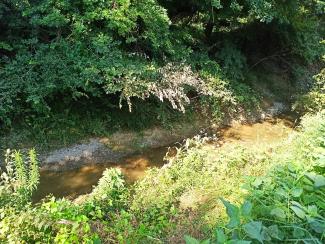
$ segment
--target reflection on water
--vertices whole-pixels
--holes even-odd
[[[120,162],[109,162],[105,164],[96,164],[82,167],[78,169],[68,171],[58,172],[42,171],[41,174],[40,185],[33,199],[37,201],[49,194],[52,194],[57,197],[65,197],[74,198],[82,194],[89,193],[94,185],[96,185],[104,170],[113,167],[120,168],[125,176],[127,182],[131,183],[139,179],[144,176],[145,172],[148,168],[153,166],[160,167],[165,163],[163,159],[169,147],[162,147],[164,148],[151,149],[139,154],[126,158]],[[292,130],[293,124],[290,119],[281,118],[283,119],[275,119],[249,125],[243,125],[239,124],[219,131],[220,138],[222,143],[237,143],[252,145],[258,145],[262,143],[270,143],[278,141],[288,136],[288,135]]]

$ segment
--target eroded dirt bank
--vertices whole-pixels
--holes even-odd
[[[74,169],[89,165],[118,162],[122,160],[126,157],[145,150],[164,147],[180,141],[186,138],[191,137],[197,134],[201,131],[210,127],[214,130],[218,130],[223,127],[234,123],[253,122],[276,116],[286,111],[288,108],[285,104],[278,102],[274,102],[263,111],[249,117],[240,114],[236,120],[226,118],[220,125],[210,125],[208,122],[198,119],[190,123],[175,125],[172,129],[156,128],[151,128],[140,133],[132,132],[117,132],[109,137],[93,138],[85,142],[50,152],[40,156],[41,170],[62,171]]]
[[[42,170],[40,185],[33,199],[39,200],[51,193],[57,197],[67,197],[74,198],[82,194],[87,194],[92,190],[92,186],[96,184],[101,176],[103,171],[107,168],[115,167],[120,169],[129,183],[133,182],[144,177],[146,171],[151,167],[160,167],[165,164],[164,157],[168,150],[168,147],[161,147],[153,149],[148,149],[131,156],[127,156],[120,160],[113,162],[109,161],[99,164],[92,164],[69,170],[61,171],[56,171]],[[225,147],[235,145],[246,147],[262,147],[263,144],[268,146],[273,143],[277,143],[287,137],[293,130],[294,123],[290,120],[282,117],[269,119],[251,124],[244,124],[236,123],[228,127],[221,130],[211,131],[211,133],[217,133],[217,139],[208,144],[215,147]],[[172,155],[174,150],[170,150],[168,154]]]

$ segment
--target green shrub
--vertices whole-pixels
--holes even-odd
[[[235,45],[234,45],[230,41],[226,42],[224,47],[218,52],[217,57],[221,62],[222,64],[222,70],[226,75],[229,79],[239,81],[244,79],[246,75],[244,75],[247,71],[247,67],[246,58]]]
[[[320,73],[314,76],[315,82],[311,91],[306,94],[302,95],[299,96],[293,107],[297,111],[302,113],[305,112],[312,112],[314,113],[322,110],[325,109],[325,69],[322,69]]]
[[[33,163],[30,170],[22,167],[23,163],[21,156],[17,151],[13,156],[16,167],[7,167],[7,174],[2,173],[2,185],[0,195],[0,241],[6,243],[32,243],[36,242],[45,243],[91,243],[100,241],[99,235],[94,230],[96,225],[96,221],[100,220],[104,222],[110,212],[125,207],[126,191],[123,181],[121,177],[121,172],[113,169],[105,171],[104,175],[85,203],[78,205],[70,201],[64,199],[58,200],[53,197],[45,199],[36,205],[31,205],[31,193],[35,188],[38,177],[38,169],[35,163],[35,151],[30,151],[30,158]]]
[[[324,31],[322,27],[324,8],[322,1],[313,2],[293,0],[281,2],[253,0],[239,1],[208,1],[180,3],[176,1],[141,0],[137,1],[123,0],[73,2],[64,0],[46,0],[41,2],[37,1],[6,1],[0,5],[0,21],[1,25],[0,42],[0,122],[6,127],[34,116],[50,118],[57,107],[70,107],[74,102],[88,99],[90,103],[94,101],[106,109],[110,106],[123,105],[125,100],[131,109],[131,97],[137,97],[143,99],[152,95],[171,103],[172,107],[184,111],[186,105],[189,101],[189,92],[202,87],[202,83],[209,83],[209,80],[198,80],[198,74],[208,73],[214,79],[219,79],[223,73],[225,80],[245,80],[248,62],[256,56],[274,56],[273,51],[288,54],[287,62],[298,57],[309,62],[321,57],[323,49],[319,42]],[[177,83],[180,77],[186,77]],[[271,41],[265,38],[274,37]],[[196,81],[187,83],[186,80]]]
[[[18,151],[12,152],[8,149],[5,158],[5,170],[1,174],[0,197],[0,206],[14,206],[18,208],[22,207],[30,201],[33,191],[37,188],[39,181],[39,172],[38,163],[36,158],[36,154],[35,150],[30,150],[26,162],[24,156]]]
[[[98,183],[98,184],[92,191],[87,198],[87,203],[89,203],[89,206],[100,207],[104,211],[108,212],[112,210],[121,209],[126,207],[128,197],[128,193],[123,176],[120,170],[116,169],[106,169],[103,174]]]
[[[324,203],[325,191],[325,169],[324,165],[325,149],[325,139],[324,134],[325,130],[324,117],[324,111],[316,116],[309,116],[304,118],[302,123],[303,127],[303,131],[294,138],[290,145],[290,151],[286,148],[278,148],[277,154],[274,158],[268,159],[275,163],[274,167],[265,175],[257,177],[249,177],[245,182],[244,187],[247,192],[244,202],[239,206],[222,199],[221,200],[225,207],[229,220],[227,224],[219,224],[211,238],[204,241],[205,243],[267,243],[290,242],[321,243],[324,241],[325,217],[325,207]],[[195,238],[189,236],[185,236],[186,243],[203,243]]]
[[[120,50],[117,45],[110,37],[102,35],[92,39],[92,43],[71,42],[63,40],[50,44],[38,44],[37,50],[32,54],[25,50],[18,53],[13,63],[9,63],[0,70],[0,91],[1,95],[0,102],[0,117],[6,124],[10,124],[13,119],[17,119],[19,114],[24,118],[31,114],[35,116],[48,118],[54,115],[54,111],[59,107],[70,107],[78,101],[93,100],[100,102],[100,106],[105,108],[120,107],[126,102],[130,111],[133,109],[131,99],[138,98],[143,99],[153,96],[160,100],[169,102],[173,109],[185,111],[185,107],[190,101],[186,93],[190,90],[195,90],[201,94],[204,90],[204,83],[197,74],[193,72],[189,66],[181,63],[170,63],[160,66],[136,54],[130,55]],[[108,102],[110,97],[118,97],[117,101]],[[62,105],[56,103],[58,98],[62,99]]]
[[[224,230],[218,228],[216,236],[218,243],[226,243],[230,239],[257,241],[261,243],[266,242],[287,242],[294,241],[303,242],[322,243],[325,226],[324,219],[325,213],[324,196],[325,178],[323,173],[318,172],[318,170],[324,171],[324,167],[314,166],[306,168],[306,165],[299,165],[289,164],[286,166],[280,167],[275,170],[266,178],[252,180],[250,184],[250,194],[246,201],[242,206],[238,207],[226,201],[223,201],[227,209],[230,221]]]

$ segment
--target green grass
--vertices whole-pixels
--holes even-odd
[[[216,238],[251,240],[258,241],[268,237],[260,231],[268,231],[269,238],[288,240],[293,238],[323,240],[320,231],[324,217],[324,186],[322,186],[324,177],[324,165],[320,163],[324,158],[325,112],[303,118],[301,128],[291,134],[288,139],[278,143],[253,147],[248,147],[238,144],[227,144],[221,148],[205,143],[199,138],[189,139],[174,158],[161,169],[151,169],[146,177],[132,186],[126,185],[120,172],[114,169],[108,170],[92,193],[77,204],[63,199],[47,199],[35,206],[27,204],[18,207],[6,205],[1,205],[0,238],[18,242],[37,240],[41,242],[88,242],[97,241],[119,243],[181,243],[187,235],[187,243],[200,243],[196,239],[212,241]],[[286,217],[279,222],[275,213],[284,213]],[[294,191],[294,198],[280,197],[276,193],[280,191],[285,195],[291,196]],[[315,176],[305,183],[306,172]],[[309,196],[316,198],[315,204],[308,202]],[[232,222],[228,223],[227,208]],[[313,218],[312,225],[309,218]]]
[[[324,232],[325,226],[325,167],[324,163],[325,155],[325,132],[324,113],[316,116],[308,116],[304,118],[302,122],[303,130],[290,138],[287,143],[278,147],[272,157],[267,158],[269,168],[261,175],[247,178],[243,187],[247,192],[245,194],[245,201],[241,201],[239,204],[232,199],[222,196],[233,203],[223,200],[222,201],[227,210],[227,214],[229,218],[227,222],[218,221],[214,233],[210,234],[208,243],[223,243],[243,241],[244,240],[259,243],[267,242],[276,243],[280,242],[288,243],[292,242],[299,243],[323,243],[325,238]],[[187,243],[199,243],[194,237],[187,236]]]
[[[246,148],[239,145],[230,144],[221,148],[215,148],[210,145],[203,144],[198,140],[191,140],[182,148],[177,157],[162,169],[152,169],[146,178],[135,185],[132,199],[130,204],[130,208],[136,219],[140,222],[132,232],[125,234],[123,241],[139,238],[138,228],[144,228],[149,236],[153,236],[163,242],[177,243],[183,240],[184,234],[190,234],[199,238],[207,237],[213,233],[217,224],[222,225],[228,221],[226,213],[220,198],[224,198],[236,204],[241,204],[250,193],[243,188],[244,184],[257,177],[263,178],[276,168],[284,166],[289,162],[293,162],[301,168],[310,166],[316,160],[314,156],[322,147],[325,124],[319,121],[324,121],[324,114],[311,117],[307,117],[303,120],[301,131],[295,132],[286,140],[277,144]],[[114,225],[112,225],[112,231],[114,231]]]

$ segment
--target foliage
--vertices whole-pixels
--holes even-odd
[[[296,111],[303,113],[304,112],[315,112],[313,113],[323,110],[325,107],[325,69],[322,69],[321,72],[313,77],[315,81],[314,81],[312,89],[306,94],[300,95],[295,103],[293,107]]]
[[[301,144],[305,145],[304,136],[300,138],[295,144],[297,151],[290,152],[292,155],[286,155],[285,161],[271,170],[266,177],[250,177],[246,182],[244,186],[248,192],[244,202],[239,206],[233,204],[221,198],[221,200],[226,208],[229,221],[226,225],[218,225],[212,238],[206,240],[205,243],[252,243],[257,242],[261,243],[268,242],[303,242],[322,243],[324,240],[324,227],[325,208],[324,204],[325,190],[324,161],[325,152],[324,135],[325,125],[322,121],[318,127],[318,132],[321,137],[317,137],[313,143],[315,147],[306,148],[303,154],[300,150]],[[316,132],[311,124],[325,115],[312,118],[305,118],[304,123],[306,130],[305,134],[309,139],[312,134]],[[191,237],[185,237],[186,243],[202,243]]]
[[[187,243],[201,243],[197,239],[205,239],[205,243],[216,242],[221,243],[232,242],[239,239],[250,241],[306,240],[310,239],[322,241],[322,231],[324,220],[324,122],[324,113],[303,118],[301,131],[292,136],[290,140],[278,144],[247,148],[233,144],[225,145],[220,148],[204,143],[215,138],[196,138],[186,141],[183,147],[179,148],[177,156],[161,169],[151,169],[146,177],[132,186],[126,185],[120,171],[115,169],[106,170],[93,192],[77,203],[63,199],[47,198],[35,205],[30,204],[30,192],[34,187],[37,177],[29,177],[24,186],[27,191],[20,191],[21,187],[11,189],[10,196],[7,189],[1,191],[0,239],[5,243],[55,242],[59,243],[74,242],[118,242],[123,243],[134,242],[138,243],[155,242],[180,242],[185,234]],[[16,156],[17,166],[12,177],[8,182],[20,183],[18,175],[32,175],[30,170],[28,174],[22,173],[21,156]],[[222,202],[226,207],[230,220],[227,224]],[[17,199],[24,199],[24,204],[18,204]],[[244,184],[245,190],[237,187]]]
[[[242,115],[250,116],[253,111],[257,112],[260,108],[261,98],[258,93],[249,86],[247,84],[233,81],[218,79],[209,79],[209,85],[212,86],[214,91],[218,91],[211,96],[206,96],[201,99],[202,106],[206,111],[206,112],[211,114],[210,118],[215,122],[222,122],[226,116],[233,118],[237,118]]]
[[[226,42],[224,47],[218,52],[217,56],[218,58],[222,63],[223,72],[225,72],[226,76],[233,80],[244,80],[245,76],[246,75],[243,74],[247,72],[247,68],[246,57],[237,49],[235,45],[234,45],[230,42]]]
[[[33,191],[37,188],[39,181],[39,172],[38,163],[36,158],[36,154],[35,150],[30,150],[26,162],[20,152],[18,151],[11,152],[10,150],[7,150],[5,158],[5,171],[1,172],[0,205],[3,206],[15,206],[19,208],[23,207],[26,203],[30,201]]]
[[[219,228],[216,237],[220,239],[226,236],[231,240],[235,235],[240,240],[256,240],[261,243],[265,241],[277,242],[280,241],[288,242],[293,240],[297,241],[319,243],[323,242],[324,218],[324,189],[325,179],[324,175],[312,167],[308,170],[300,165],[289,164],[274,170],[267,178],[251,180],[250,189],[251,194],[248,199],[240,208],[224,200],[230,220],[229,224],[225,228],[225,232]],[[323,166],[315,165],[319,170],[324,171]],[[222,243],[227,243],[226,238]],[[319,156],[324,157],[324,155]]]
[[[286,2],[253,0],[237,1],[188,1],[183,3],[172,0],[141,0],[137,1],[123,0],[101,1],[97,0],[83,1],[52,0],[34,1],[24,1],[4,1],[0,6],[0,27],[2,31],[0,35],[0,122],[7,128],[17,123],[23,123],[36,117],[51,119],[76,102],[89,101],[84,107],[95,102],[102,107],[101,113],[112,107],[117,108],[126,102],[131,110],[132,100],[137,104],[138,98],[156,97],[169,103],[175,108],[184,111],[190,100],[192,94],[203,96],[207,95],[217,99],[224,90],[207,91],[205,86],[213,79],[221,79],[234,86],[246,79],[247,67],[255,56],[271,56],[280,51],[288,53],[287,62],[297,57],[309,62],[316,60],[321,56],[323,50],[319,43],[323,30],[323,25],[324,1],[305,1],[291,0]],[[227,113],[218,102],[214,105],[216,111]]]
[[[124,207],[128,196],[128,192],[124,181],[123,176],[120,170],[112,169],[106,169],[103,174],[102,178],[99,180],[98,184],[91,193],[88,198],[89,204],[95,208],[100,207],[102,211],[108,211],[114,209],[119,209]]]
[[[306,64],[319,61],[324,51],[321,41],[324,31],[324,0],[289,0],[285,1],[267,0],[205,0],[201,1],[153,0],[86,0],[80,1],[54,0],[32,1],[3,0],[0,4],[0,127],[9,134],[1,139],[1,148],[11,143],[13,147],[25,147],[24,141],[31,143],[65,145],[86,137],[106,134],[125,127],[139,129],[159,123],[169,126],[177,119],[186,117],[175,111],[212,115],[214,122],[222,122],[225,117],[234,118],[259,109],[261,98],[253,88],[249,75],[255,71],[251,69],[270,58],[284,66],[281,72],[292,72],[292,63]],[[6,170],[1,174],[0,197],[0,241],[12,243],[84,243],[115,242],[128,243],[159,242],[180,242],[185,234],[188,243],[201,243],[192,236],[201,239],[211,238],[203,242],[233,242],[237,239],[260,241],[324,239],[320,230],[324,224],[323,194],[323,165],[313,165],[324,157],[314,154],[324,149],[319,140],[324,133],[323,125],[324,113],[303,120],[304,127],[294,140],[281,146],[268,145],[257,149],[234,146],[215,148],[204,143],[206,139],[198,138],[187,140],[176,155],[162,170],[152,169],[144,179],[129,187],[118,170],[107,170],[97,186],[84,202],[78,204],[64,199],[46,198],[43,202],[32,205],[31,197],[38,184],[39,176],[35,150],[26,157],[17,152],[6,154]],[[316,77],[315,87],[297,103],[297,109],[312,112],[324,109],[324,69]],[[223,225],[226,216],[219,198],[223,198],[230,220],[229,225]],[[247,193],[238,188],[245,182],[251,187]],[[214,235],[210,234],[216,229],[216,222],[219,227]],[[194,106],[190,107],[190,101],[195,101]]]
[[[5,16],[10,14],[10,10],[14,9],[17,13],[17,18],[23,18],[28,24],[28,37],[14,43],[16,52],[13,60],[4,59],[4,67],[1,71],[1,96],[0,117],[7,125],[15,115],[35,112],[41,115],[48,115],[53,108],[53,104],[58,97],[62,97],[65,104],[69,104],[81,97],[101,97],[105,100],[106,94],[122,93],[121,97],[142,96],[149,84],[149,76],[158,75],[154,63],[147,60],[146,54],[139,52],[125,52],[120,48],[124,45],[155,49],[159,50],[168,44],[167,31],[169,23],[165,11],[153,1],[140,1],[135,4],[128,1],[112,1],[103,3],[99,1],[91,1],[78,4],[67,1],[58,2],[50,0],[40,3],[26,1],[16,5],[9,2],[4,6]],[[11,26],[4,25],[4,29],[6,33],[11,31]],[[34,32],[35,25],[38,31]],[[158,80],[158,77],[151,77]]]
[[[107,170],[104,174],[99,184],[94,190],[89,200],[82,205],[77,205],[65,199],[59,200],[52,198],[46,199],[34,207],[31,203],[27,202],[19,208],[14,204],[1,202],[1,207],[0,240],[5,243],[27,243],[34,242],[49,243],[53,242],[58,243],[81,243],[100,242],[99,236],[94,231],[95,221],[99,219],[104,219],[105,213],[112,211],[112,207],[118,208],[122,207],[114,202],[120,203],[119,199],[122,185],[121,172],[114,170]],[[1,193],[1,199],[6,196]]]

